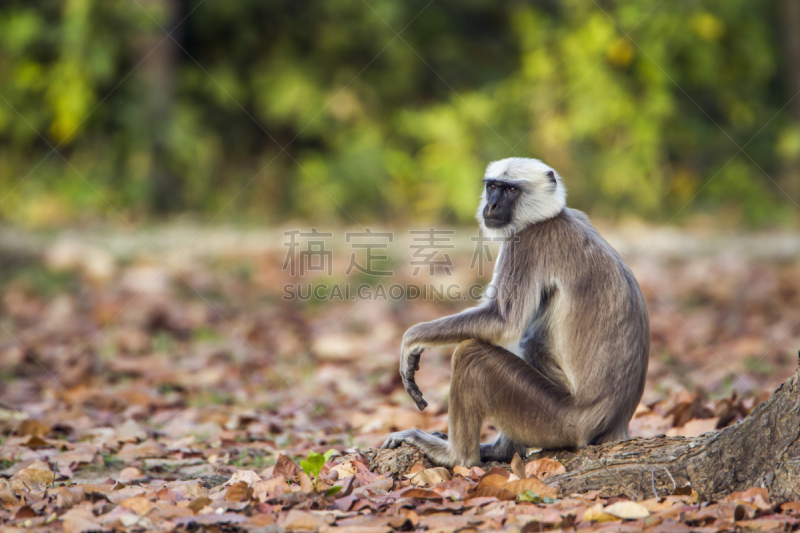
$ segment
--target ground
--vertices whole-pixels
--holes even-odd
[[[404,392],[397,372],[399,339],[408,326],[471,306],[470,300],[392,301],[377,294],[377,284],[467,286],[486,283],[490,273],[468,268],[474,255],[468,238],[447,251],[452,268],[414,273],[414,252],[392,247],[387,254],[401,265],[390,280],[345,272],[351,260],[351,250],[333,246],[331,279],[324,271],[290,272],[283,233],[185,227],[144,229],[139,232],[108,230],[46,233],[0,232],[0,523],[15,528],[66,531],[269,527],[273,529],[438,530],[639,529],[644,526],[670,529],[795,528],[800,502],[774,502],[759,488],[714,503],[680,486],[674,496],[656,498],[644,491],[605,497],[551,493],[542,482],[559,465],[534,463],[512,469],[433,470],[417,464],[408,477],[370,472],[372,454],[389,432],[413,427],[446,432],[450,348],[424,352],[418,382],[430,405],[420,413]],[[697,435],[737,422],[795,370],[800,338],[800,238],[791,234],[724,237],[682,231],[632,227],[604,230],[632,267],[647,299],[652,331],[652,348],[645,395],[630,427],[633,436]],[[316,286],[370,283],[370,298],[349,301],[316,297],[286,301],[286,285]],[[486,425],[484,438],[491,439],[495,429]]]

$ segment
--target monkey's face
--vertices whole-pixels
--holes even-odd
[[[514,209],[516,204],[523,192],[523,184],[516,182],[491,179],[485,179],[486,193],[486,203],[482,213],[485,224],[487,228],[496,229],[506,226],[512,222],[514,213]]]
[[[508,158],[488,164],[484,177],[485,189],[481,196],[481,203],[475,215],[488,236],[507,238],[531,224],[556,216],[566,205],[566,193],[559,177],[553,169],[536,159],[516,158]]]

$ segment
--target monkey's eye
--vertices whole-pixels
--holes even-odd
[[[508,191],[512,193],[516,192],[517,188],[512,186],[508,188]]]
[[[489,189],[494,190],[496,190],[497,186],[493,183],[489,185]]]

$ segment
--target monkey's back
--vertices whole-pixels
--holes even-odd
[[[597,420],[597,424],[586,437],[589,442],[609,440],[602,436],[609,434],[613,439],[627,436],[627,425],[643,394],[648,360],[650,339],[648,315],[644,299],[632,272],[619,255],[598,233],[583,213],[566,208],[554,218],[530,226],[519,233],[519,249],[531,252],[509,254],[514,269],[526,269],[534,288],[542,291],[540,308],[534,316],[526,318],[528,325],[524,334],[526,360],[553,380],[562,383],[572,395],[574,405],[585,407],[586,419]]]

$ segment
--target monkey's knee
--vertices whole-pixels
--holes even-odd
[[[471,358],[476,350],[479,342],[471,339],[462,342],[457,346],[453,354],[452,361],[452,365],[454,369],[461,366],[465,360]]]

